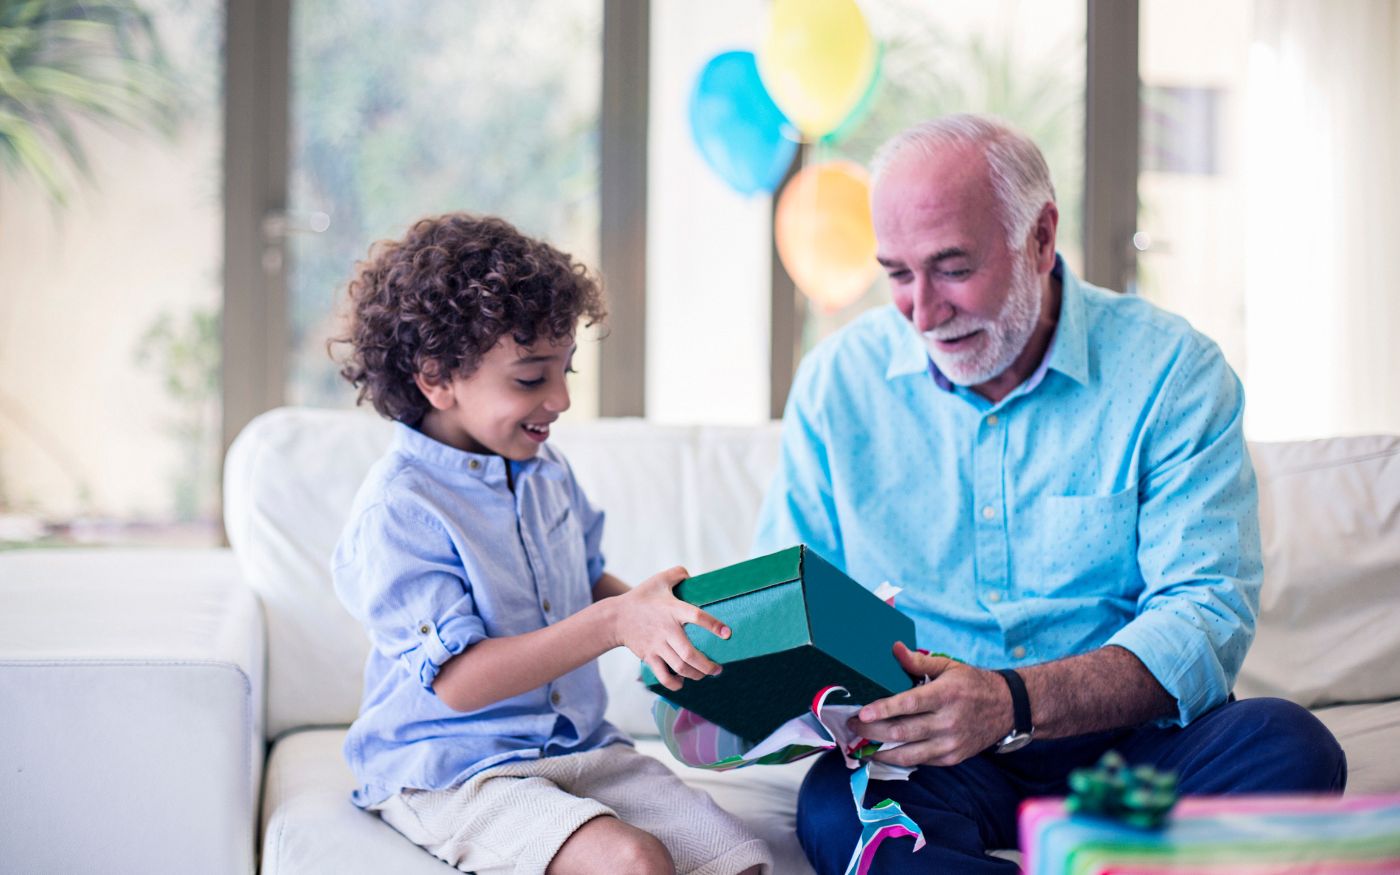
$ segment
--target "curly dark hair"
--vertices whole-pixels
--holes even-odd
[[[429,404],[413,380],[418,373],[435,382],[446,376],[469,376],[479,365],[482,357],[507,335],[526,347],[543,338],[555,342],[573,334],[581,318],[589,327],[604,320],[605,312],[599,281],[582,265],[551,245],[529,238],[503,219],[455,213],[418,220],[401,240],[383,240],[371,245],[367,259],[357,264],[348,291],[351,311],[347,335],[330,343],[349,345],[340,374],[359,389],[357,404],[367,399],[382,416],[414,425],[428,412]]]

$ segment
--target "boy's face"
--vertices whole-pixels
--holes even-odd
[[[498,455],[517,461],[534,457],[550,432],[550,426],[570,405],[566,379],[576,347],[572,336],[556,341],[542,339],[527,348],[506,336],[482,358],[479,366],[471,375],[432,385],[420,374],[416,381],[432,407],[419,427],[425,434],[441,442],[469,452]]]

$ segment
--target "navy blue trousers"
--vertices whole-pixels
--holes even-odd
[[[874,860],[873,873],[1017,873],[1016,864],[986,855],[985,850],[1017,847],[1017,813],[1020,802],[1029,797],[1068,795],[1067,776],[1072,769],[1094,765],[1106,750],[1117,749],[1131,765],[1147,764],[1176,771],[1181,795],[1248,793],[1341,792],[1346,784],[1346,757],[1332,735],[1310,712],[1286,700],[1262,698],[1228,702],[1182,728],[1141,727],[1064,739],[1036,740],[1022,750],[1007,754],[984,753],[953,767],[921,767],[906,781],[871,781],[866,805],[893,798],[923,830],[928,844],[915,855],[912,837],[883,841]],[[836,752],[828,752],[812,767],[799,793],[797,835],[817,873],[842,873],[860,834],[846,769]]]

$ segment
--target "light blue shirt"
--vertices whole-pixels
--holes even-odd
[[[472,454],[444,445],[403,424],[396,424],[393,446],[372,468],[359,492],[333,558],[334,587],[343,605],[365,626],[372,646],[365,668],[364,698],[343,750],[360,786],[352,797],[361,806],[372,805],[404,789],[445,789],[488,767],[510,761],[589,750],[627,738],[603,719],[606,697],[596,663],[590,663],[546,685],[471,713],[455,712],[436,696],[431,685],[446,661],[483,638],[522,635],[569,616],[592,603],[592,586],[603,573],[603,514],[589,503],[563,456],[547,445],[530,461],[507,463],[500,456]]]
[[[754,550],[762,553],[803,541],[868,588],[887,580],[904,588],[896,605],[914,619],[920,645],[986,668],[1019,667],[1073,655],[1112,643],[1135,653],[1178,703],[1181,725],[1225,701],[1253,636],[1262,572],[1256,483],[1242,433],[1243,389],[1214,342],[1140,298],[1118,295],[1080,282],[1057,260],[1063,293],[1057,329],[1040,369],[998,404],[940,378],[914,328],[891,305],[870,312],[819,345],[802,361],[784,415],[781,463],[761,511]]]

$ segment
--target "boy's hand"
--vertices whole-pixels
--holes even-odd
[[[692,645],[682,627],[686,624],[697,625],[724,639],[730,636],[730,629],[708,613],[675,597],[671,590],[690,575],[684,568],[677,566],[649,578],[628,592],[618,597],[614,642],[625,646],[653,671],[662,685],[671,690],[680,690],[684,678],[695,680],[720,673],[721,668]]]

